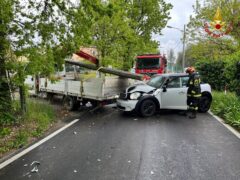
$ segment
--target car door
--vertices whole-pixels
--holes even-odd
[[[187,103],[186,105],[187,97],[187,85],[188,77],[186,76],[178,76],[174,77],[170,77],[167,83],[166,84],[166,92],[162,91],[161,94],[161,108],[164,109],[187,109]]]

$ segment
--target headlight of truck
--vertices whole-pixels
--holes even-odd
[[[131,100],[137,100],[141,95],[141,93],[137,92],[135,92],[131,94],[130,97]]]

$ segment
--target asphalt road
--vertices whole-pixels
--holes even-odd
[[[142,118],[132,115],[125,115],[117,110],[110,108],[105,109],[93,114],[88,114],[83,117],[80,117],[80,121],[75,124],[6,167],[0,170],[0,180],[30,179],[59,180],[93,180],[97,179],[104,180],[148,180],[152,179],[161,180],[175,179],[182,180],[240,180],[240,140],[222,125],[208,114],[199,114],[197,119],[189,119],[173,111],[163,112],[150,118]],[[30,165],[34,161],[39,161],[38,172],[31,173],[31,170],[35,167]]]

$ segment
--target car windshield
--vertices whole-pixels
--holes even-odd
[[[147,85],[157,88],[161,87],[161,86],[165,80],[165,77],[161,76],[153,76],[147,83]]]
[[[160,63],[159,58],[140,58],[138,59],[137,60],[137,68],[140,69],[149,69],[158,68],[160,67]]]

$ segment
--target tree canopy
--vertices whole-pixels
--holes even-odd
[[[0,66],[0,115],[6,117],[5,109],[11,109],[11,103],[9,87],[9,82],[6,75],[6,70],[12,72],[16,71],[13,82],[20,87],[20,91],[24,92],[24,80],[27,74],[36,74],[40,73],[46,75],[53,73],[56,67],[61,68],[65,58],[75,52],[81,47],[95,46],[99,52],[101,64],[105,66],[109,64],[122,69],[129,69],[133,62],[134,57],[139,53],[152,53],[157,51],[158,42],[151,38],[153,33],[160,34],[169,19],[171,4],[167,3],[163,0],[151,0],[147,1],[139,0],[81,0],[77,1],[67,0],[1,0],[0,3]],[[28,58],[24,63],[18,60],[22,57]]]

